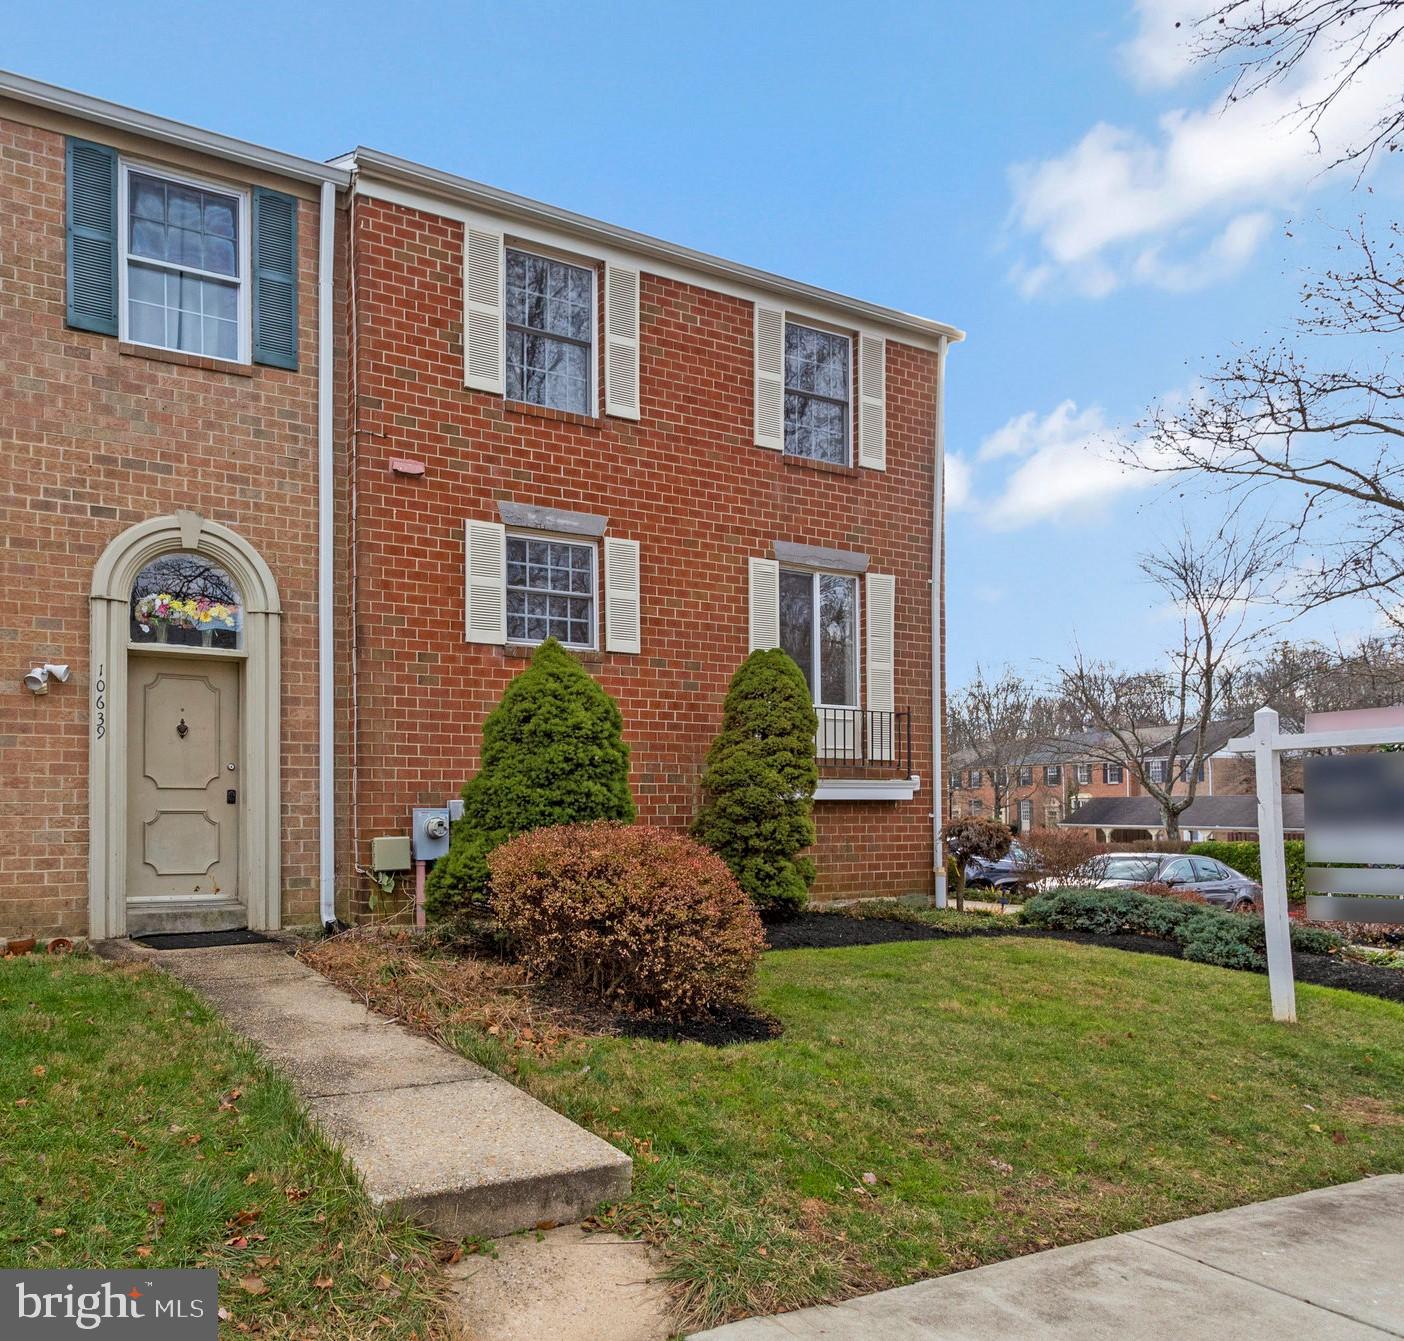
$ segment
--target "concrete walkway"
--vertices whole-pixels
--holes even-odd
[[[626,1196],[632,1182],[629,1157],[492,1073],[374,1013],[274,943],[157,952],[131,942],[113,942],[101,948],[110,958],[150,963],[175,975],[208,999],[235,1030],[254,1042],[289,1077],[323,1130],[339,1144],[363,1178],[373,1203],[403,1212],[448,1239],[504,1235],[548,1221],[567,1225],[588,1216],[600,1203]]]
[[[1140,1337],[1160,1341],[1377,1341],[1383,1337],[1404,1337],[1404,1177],[1388,1175],[1032,1255],[829,1306],[744,1321],[695,1335],[694,1341],[969,1341],[1135,1341]]]

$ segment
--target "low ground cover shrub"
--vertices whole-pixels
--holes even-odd
[[[503,844],[488,857],[494,912],[511,938],[514,954],[531,974],[557,977],[583,988],[611,1006],[681,1020],[745,1006],[765,937],[754,905],[720,857],[684,835],[647,826],[600,822],[538,829]]]
[[[1023,907],[1024,924],[1055,929],[1082,931],[1099,935],[1136,934],[1173,940],[1182,946],[1184,958],[1225,967],[1259,969],[1266,967],[1263,919],[1257,915],[1241,914],[1129,889],[1105,890],[1062,890],[1040,894]],[[1321,955],[1341,948],[1341,937],[1318,928],[1295,925],[1290,929],[1294,951]]]
[[[1221,862],[1253,880],[1261,882],[1261,852],[1258,842],[1203,841],[1191,844],[1188,849],[1190,853],[1209,857]],[[1287,840],[1284,845],[1287,873],[1287,890],[1289,901],[1297,902],[1305,899],[1305,846],[1303,840]]]

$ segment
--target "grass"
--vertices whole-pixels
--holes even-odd
[[[721,1049],[614,1037],[575,1037],[545,1049],[527,1015],[442,1001],[436,1014],[424,1003],[434,964],[376,974],[381,992],[412,976],[420,994],[410,1016],[636,1157],[634,1193],[602,1221],[662,1248],[691,1326],[841,1298],[1052,1246],[1382,1172],[1404,1171],[1404,1008],[1370,998],[1301,985],[1299,1027],[1271,1024],[1264,978],[1191,963],[1045,940],[966,938],[768,954],[762,964],[759,1005],[782,1018],[787,1032],[777,1041]]]
[[[191,992],[155,970],[121,969],[84,957],[0,960],[0,1265],[10,1268],[212,1267],[220,1272],[221,1333],[271,1337],[426,1338],[443,1334],[433,1263],[436,1242],[417,1229],[378,1218],[347,1166],[305,1120],[288,1085],[268,1071]]]

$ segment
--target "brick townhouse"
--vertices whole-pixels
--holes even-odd
[[[981,766],[972,750],[959,751],[951,756],[947,779],[947,811],[953,815],[983,815],[998,818],[1025,832],[1064,825],[1094,829],[1105,842],[1156,837],[1158,811],[1131,767],[1106,761],[1095,749],[1098,741],[1089,735],[1080,749],[1077,739],[1031,742],[997,796],[990,768]],[[1229,739],[1251,733],[1251,718],[1236,717],[1210,723],[1205,739],[1205,757],[1197,773],[1196,798],[1255,796],[1253,760],[1226,749]],[[1183,794],[1187,787],[1184,754],[1193,752],[1192,733],[1186,732],[1172,751],[1172,727],[1146,730],[1146,767],[1153,781],[1173,780],[1171,794]],[[1256,834],[1256,821],[1242,818],[1250,812],[1235,806],[1201,807],[1189,817],[1187,831],[1198,814],[1205,836],[1251,838]],[[1288,793],[1301,791],[1301,761],[1288,759],[1284,766],[1284,788]]]
[[[558,636],[621,703],[642,820],[682,827],[697,809],[701,766],[731,673],[752,647],[786,647],[809,678],[821,714],[817,898],[933,891],[942,662],[941,407],[950,326],[829,293],[363,149],[328,165],[304,160],[6,74],[0,85],[0,425],[7,441],[0,637],[11,665],[0,692],[0,928],[98,936],[164,929],[307,924],[363,909],[375,838],[408,833],[413,806],[446,803],[476,767],[481,721],[542,637]]]

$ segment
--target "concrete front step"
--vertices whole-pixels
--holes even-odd
[[[251,1040],[290,1077],[315,1118],[357,1168],[374,1203],[404,1213],[447,1239],[501,1236],[548,1221],[571,1224],[630,1191],[632,1162],[626,1155],[492,1073],[368,1010],[279,946],[257,945],[157,952],[124,941],[104,948],[115,957],[147,961],[175,975],[210,1000],[235,1030]]]
[[[247,909],[242,902],[228,899],[198,899],[153,898],[144,900],[129,900],[126,911],[127,934],[132,937],[148,935],[230,931],[248,927]]]

